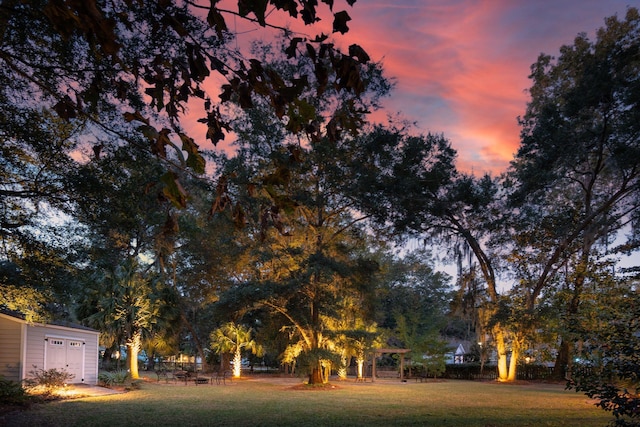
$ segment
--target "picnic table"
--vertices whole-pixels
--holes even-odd
[[[204,374],[198,371],[176,370],[178,371],[162,370],[155,371],[158,378],[158,382],[163,378],[167,384],[170,381],[177,383],[178,381],[183,382],[187,385],[192,381],[195,385],[210,384],[226,384],[227,379],[231,381],[232,377],[228,371],[211,373],[212,374]]]

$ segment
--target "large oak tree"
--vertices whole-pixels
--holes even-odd
[[[526,308],[533,310],[541,295],[561,287],[572,290],[563,314],[568,326],[579,313],[583,290],[597,275],[594,269],[597,260],[605,256],[629,254],[638,249],[638,221],[640,217],[640,42],[640,16],[637,9],[630,7],[624,20],[613,17],[605,19],[606,26],[598,30],[595,40],[591,41],[583,34],[578,35],[573,44],[562,46],[558,59],[542,54],[532,68],[531,100],[522,119],[522,142],[509,173],[512,203],[517,215],[513,222],[515,249],[511,258],[526,289]],[[565,368],[570,362],[571,340],[565,338],[556,364],[556,368]],[[628,231],[626,242],[623,234]]]

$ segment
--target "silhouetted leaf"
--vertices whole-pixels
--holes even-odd
[[[297,18],[298,13],[297,8],[297,4],[295,0],[272,0],[271,3],[278,9],[288,12],[291,17]]]
[[[369,55],[367,54],[363,48],[356,44],[353,44],[349,46],[349,55],[355,57],[362,63],[367,63],[370,59]]]
[[[342,11],[335,14],[334,13],[333,32],[340,32],[342,35],[349,31],[347,24],[351,19],[346,11]]]
[[[219,0],[211,0],[211,6],[208,13],[207,18],[207,23],[216,30],[219,37],[222,37],[224,32],[228,31],[228,29],[224,18],[217,8],[215,8],[215,4]]]
[[[331,11],[333,9],[334,1],[335,0],[322,0],[322,2],[328,5]]]
[[[238,0],[238,9],[240,16],[245,17],[250,13],[254,14],[259,24],[264,27],[266,23],[265,19],[266,11],[269,1],[267,0]]]
[[[297,47],[298,43],[302,42],[303,38],[299,37],[295,37],[290,40],[290,44],[289,45],[285,50],[285,52],[288,58],[295,58],[296,56]]]
[[[211,74],[205,62],[205,60],[198,48],[192,45],[188,45],[186,51],[188,58],[189,67],[190,71],[190,77],[196,81],[201,82]]]

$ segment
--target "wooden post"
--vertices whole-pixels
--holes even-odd
[[[376,372],[376,364],[377,352],[375,351],[374,350],[373,355],[372,370],[372,374],[371,381],[374,382],[375,382]]]

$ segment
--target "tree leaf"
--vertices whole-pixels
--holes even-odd
[[[224,32],[229,31],[225,20],[221,13],[214,6],[217,0],[211,0],[212,5],[207,16],[207,22],[211,27],[215,29],[219,37],[222,38]]]
[[[357,58],[359,62],[364,63],[365,63],[369,62],[370,58],[369,56],[364,49],[360,46],[356,44],[353,44],[349,46],[349,55]]]
[[[205,172],[206,162],[204,158],[201,154],[198,146],[193,139],[182,133],[179,134],[182,144],[182,150],[187,152],[187,158],[186,163],[187,167],[191,168],[195,172],[201,174]]]
[[[171,132],[171,129],[163,128],[159,133],[158,131],[158,136],[155,141],[152,142],[151,148],[151,152],[165,159],[167,155],[166,150],[167,145],[172,144],[168,136]]]
[[[188,44],[186,51],[188,58],[189,67],[190,71],[190,77],[196,81],[201,82],[210,75],[210,71],[206,64],[205,59],[198,47]]]
[[[328,5],[330,10],[333,10],[334,0],[322,0],[322,2]]]
[[[304,40],[303,38],[299,37],[295,37],[290,40],[290,42],[289,46],[285,49],[285,54],[286,52],[288,59],[294,58],[296,57],[297,45]]]
[[[182,209],[186,207],[187,203],[187,193],[179,182],[176,174],[170,171],[161,176],[160,180],[164,185],[163,190],[163,194],[172,204],[178,208]]]
[[[149,120],[142,116],[140,112],[136,111],[133,113],[129,112],[125,112],[124,115],[125,120],[128,122],[134,121],[138,121],[147,124],[145,125],[149,125]]]
[[[297,3],[293,0],[272,0],[271,2],[277,9],[289,12],[289,15],[294,18],[297,18],[298,13],[297,8]]]
[[[268,0],[238,0],[238,11],[241,17],[246,17],[250,13],[254,14],[258,22],[262,27],[266,26],[266,11],[268,4]]]
[[[346,11],[341,11],[334,14],[333,32],[340,32],[342,35],[349,31],[349,29],[346,23],[352,19],[350,17]]]

